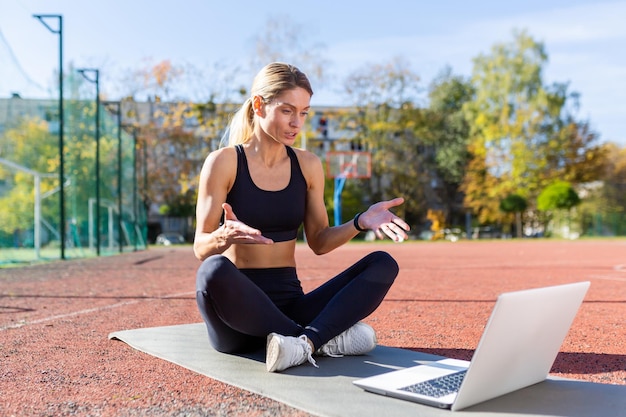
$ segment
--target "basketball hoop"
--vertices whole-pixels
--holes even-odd
[[[333,152],[328,152],[326,159],[326,174],[328,178],[344,178],[348,179],[363,178],[371,178],[371,152],[355,151],[335,151]]]
[[[371,178],[371,153],[360,151],[336,151],[327,153],[326,162],[326,174],[328,178],[334,178],[334,223],[336,227],[341,224],[341,194],[347,179],[367,178]]]

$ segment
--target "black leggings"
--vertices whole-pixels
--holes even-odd
[[[239,270],[229,259],[221,255],[214,255],[204,261],[197,272],[196,291],[197,304],[207,327],[211,345],[218,351],[230,353],[255,349],[263,346],[266,336],[273,332],[288,336],[306,335],[317,348],[372,313],[379,306],[398,274],[398,264],[388,253],[379,251],[368,255],[346,270],[309,293],[304,294],[294,268],[248,269]]]

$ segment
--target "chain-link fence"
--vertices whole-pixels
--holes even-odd
[[[60,180],[60,130],[58,100],[24,100],[12,98],[0,101],[0,265],[46,260],[107,255],[145,248],[147,232],[141,173],[141,152],[137,152],[137,138],[135,132],[122,124],[118,109],[119,103],[101,103],[97,113],[95,101],[68,100],[64,103],[63,144],[63,181]],[[96,125],[96,113],[100,121]]]
[[[626,236],[626,213],[613,212],[605,213],[600,212],[596,213],[585,213],[582,220],[583,232],[584,236],[595,236],[599,237],[616,236]]]

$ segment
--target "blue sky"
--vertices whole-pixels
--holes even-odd
[[[470,76],[472,69],[472,58],[489,51],[493,44],[512,40],[513,29],[524,29],[537,40],[544,42],[549,59],[544,75],[544,83],[570,82],[570,89],[581,93],[580,119],[589,120],[602,139],[626,145],[626,52],[626,1],[578,0],[474,1],[361,0],[300,2],[273,0],[181,0],[177,2],[156,0],[0,0],[0,97],[9,97],[14,91],[28,98],[56,97],[50,93],[58,63],[58,37],[51,34],[32,14],[62,14],[64,21],[64,65],[101,68],[101,90],[113,100],[111,84],[123,69],[144,67],[146,58],[156,62],[167,58],[177,65],[189,63],[202,68],[220,63],[245,66],[254,52],[253,38],[264,31],[268,19],[284,19],[299,27],[307,42],[324,44],[324,56],[329,62],[328,71],[338,80],[368,64],[383,64],[398,56],[404,57],[421,77],[425,88],[445,66],[450,66],[455,74]],[[341,99],[329,86],[316,90],[312,105],[342,105]],[[245,74],[245,85],[249,86],[252,73]]]

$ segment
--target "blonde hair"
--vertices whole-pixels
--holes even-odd
[[[226,134],[228,138],[228,145],[231,146],[248,142],[254,133],[254,112],[252,100],[254,96],[260,96],[265,103],[269,103],[277,96],[288,90],[294,89],[299,87],[305,89],[310,95],[314,95],[308,77],[296,67],[285,63],[276,62],[267,65],[261,69],[254,79],[251,90],[250,95],[243,104],[241,108],[233,115]]]

